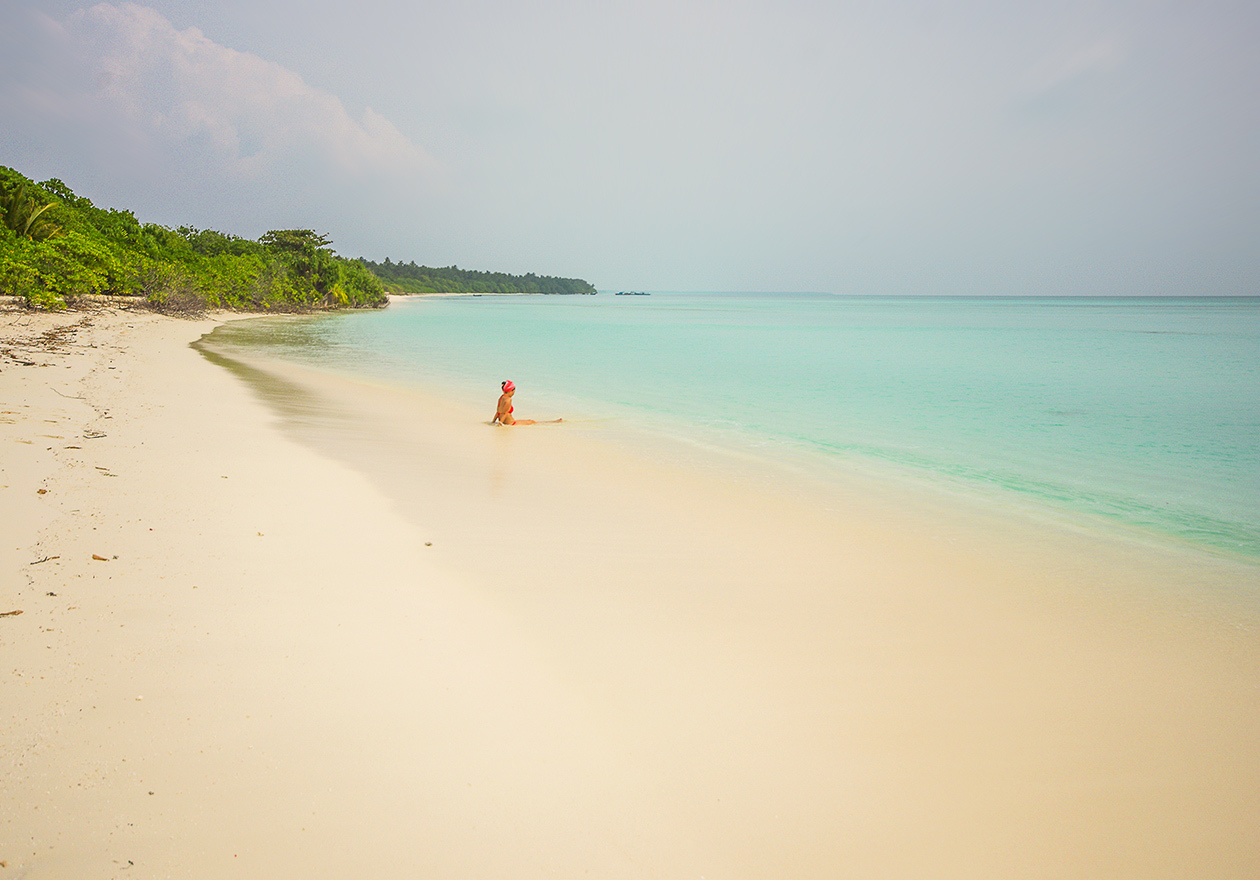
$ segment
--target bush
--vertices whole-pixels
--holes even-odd
[[[205,314],[207,307],[206,297],[196,286],[192,278],[180,268],[172,266],[153,266],[147,273],[143,283],[146,304],[155,311],[163,314],[187,317],[198,317]]]

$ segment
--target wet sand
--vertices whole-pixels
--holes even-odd
[[[0,806],[0,876],[609,877],[1240,877],[1260,871],[1260,650],[1256,566],[1153,546],[853,476],[817,491],[770,483],[749,470],[683,470],[608,442],[587,425],[489,428],[491,410],[274,363],[212,360],[187,346],[214,324],[101,312],[59,345],[0,360],[2,571],[0,634],[5,712],[0,744],[8,796]],[[35,337],[63,318],[9,313],[0,337]]]

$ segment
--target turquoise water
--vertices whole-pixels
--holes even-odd
[[[271,353],[341,370],[419,383],[484,403],[488,419],[503,378],[517,382],[516,412],[525,417],[607,420],[767,457],[828,466],[883,468],[991,496],[1028,501],[1221,551],[1260,559],[1260,298],[967,298],[658,293],[648,297],[457,297],[410,299],[381,312],[337,315],[222,328],[223,342],[267,346]]]

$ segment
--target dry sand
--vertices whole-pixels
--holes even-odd
[[[1260,656],[1257,566],[1164,550],[856,480],[825,495],[804,495],[739,474],[681,471],[612,446],[581,426],[489,429],[484,411],[277,364],[235,365],[237,376],[187,346],[215,324],[104,310],[89,316],[4,314],[0,339],[0,612],[23,611],[0,619],[0,858],[3,877],[792,878],[1244,877],[1260,875]]]

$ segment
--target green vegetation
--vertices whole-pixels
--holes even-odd
[[[541,294],[592,294],[596,292],[595,287],[584,280],[535,275],[531,273],[523,276],[460,269],[455,266],[444,268],[432,268],[409,263],[394,263],[388,257],[382,264],[361,259],[360,263],[380,278],[389,292],[414,294],[433,293],[518,293]]]
[[[211,230],[141,224],[131,212],[98,208],[55,178],[37,184],[12,169],[0,165],[0,294],[21,296],[32,308],[61,309],[90,294],[133,297],[159,311],[193,314],[212,308],[254,311],[288,312],[351,307],[380,307],[387,303],[385,293],[503,293],[590,294],[596,289],[586,281],[528,274],[523,276],[396,263],[342,258],[333,253],[328,238],[311,230],[272,230],[254,241]]]
[[[183,227],[174,230],[154,224],[141,224],[131,212],[98,208],[55,179],[36,184],[12,169],[0,165],[0,293],[22,296],[31,307],[61,309],[85,295],[102,294],[135,298],[162,312],[195,313],[210,308],[284,312],[349,307],[380,307],[387,303],[382,283],[362,262],[336,256],[327,238],[310,230],[275,230],[252,241],[219,232]]]

